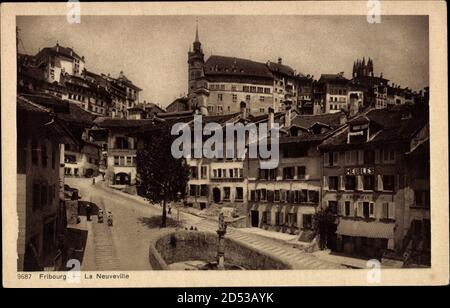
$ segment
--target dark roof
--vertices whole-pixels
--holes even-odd
[[[21,67],[20,68],[19,75],[26,76],[33,79],[42,81],[46,81],[45,75],[44,71],[36,67],[32,66],[23,66]]]
[[[76,123],[82,125],[86,127],[91,127],[94,123],[94,121],[97,116],[85,110],[76,104],[71,102],[69,104],[69,109],[70,109],[69,113],[59,113],[58,116],[61,119],[67,122]]]
[[[136,120],[128,119],[111,118],[107,117],[99,117],[94,120],[95,124],[100,127],[105,128],[122,128],[127,129],[132,128],[138,128],[148,124],[152,123],[153,119],[134,119]]]
[[[338,112],[336,113],[331,113],[312,115],[299,115],[292,119],[291,125],[296,125],[308,129],[314,125],[318,123],[320,124],[324,124],[332,128],[336,128],[336,127],[340,126],[340,118],[345,114],[342,112]]]
[[[17,110],[28,112],[44,114],[50,114],[51,110],[34,102],[23,96],[18,96],[17,99]]]
[[[343,83],[350,81],[342,75],[338,74],[322,74],[319,80],[319,82],[345,82]]]
[[[204,66],[204,70],[205,76],[224,75],[258,77],[269,78],[273,78],[272,74],[266,65],[262,63],[240,58],[212,55],[211,55],[205,63]]]
[[[21,94],[22,97],[27,99],[35,103],[45,107],[52,111],[56,113],[64,113],[69,112],[69,102],[51,94],[39,92],[35,92],[37,93],[25,93]]]
[[[42,49],[38,54],[44,53],[55,55],[64,56],[70,58],[76,58],[80,60],[82,60],[82,57],[81,57],[71,48],[56,45],[53,47],[47,47]]]
[[[290,76],[294,76],[295,74],[294,70],[289,66],[273,62],[268,62],[267,65],[270,71],[275,72],[273,73],[278,73]]]
[[[365,122],[365,117],[370,121],[370,125],[375,127],[376,131],[371,133],[371,140],[362,144],[380,144],[395,143],[399,144],[402,142],[407,141],[421,128],[427,123],[428,119],[423,116],[413,105],[399,105],[388,109],[374,109],[367,112],[365,116],[361,116],[357,117],[353,120],[349,121],[349,125],[354,124],[360,124],[359,122],[363,120]],[[348,146],[355,147],[361,146],[361,144],[347,144],[347,140],[348,126],[343,130],[327,140],[321,145],[321,149],[329,149]]]

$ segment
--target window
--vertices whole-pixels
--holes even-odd
[[[249,102],[251,98],[251,96],[250,95],[246,95],[246,101],[248,101]]]
[[[251,86],[250,88],[250,92],[255,93],[256,91],[256,86]]]
[[[330,176],[328,181],[329,189],[330,190],[337,191],[338,189],[338,177],[336,176]]]
[[[264,88],[264,93],[269,94],[270,94],[270,88]]]
[[[265,100],[264,96],[260,96],[259,99],[260,102],[264,102],[264,98]]]
[[[297,169],[297,175],[298,179],[305,179],[306,171],[306,167],[304,166],[299,166]]]
[[[208,196],[208,185],[204,184],[203,184],[199,187],[201,187],[200,192],[200,196]]]
[[[308,201],[312,203],[318,203],[319,201],[319,192],[315,190],[309,190],[308,193]]]
[[[232,100],[235,104],[237,101],[237,96],[238,95],[234,94],[232,96]]]
[[[365,175],[363,178],[363,189],[366,190],[374,190],[375,184],[375,177],[372,175]]]
[[[280,190],[275,190],[274,193],[274,202],[279,202],[280,200]]]
[[[129,149],[128,138],[124,137],[116,137],[116,148],[119,149]]]
[[[351,215],[351,205],[350,201],[345,201],[344,208],[344,216],[348,216],[347,217]]]
[[[56,153],[55,148],[52,148],[51,157],[52,155],[51,161],[52,169],[55,169],[56,163]]]
[[[265,108],[260,108],[259,111],[260,113],[264,113],[265,112]]]
[[[336,166],[338,163],[338,152],[331,152],[329,153],[328,154],[328,165],[331,166]]]
[[[236,187],[236,193],[235,200],[243,200],[243,188],[241,187]]]
[[[127,166],[131,166],[132,164],[132,157],[131,156],[127,156]]]
[[[250,92],[249,87],[250,86],[243,86],[243,92]],[[246,96],[251,97],[249,95]]]
[[[375,162],[375,152],[372,150],[365,150],[364,153],[364,164],[374,164]]]
[[[223,200],[228,201],[230,200],[230,187],[224,187],[224,196]]]
[[[372,202],[363,202],[363,217],[367,219],[369,218],[373,218],[375,217],[374,208],[374,203]]]
[[[256,192],[255,190],[251,190],[250,193],[250,201],[256,201]]]
[[[33,202],[32,206],[33,212],[41,207],[41,199],[40,184],[36,183],[34,183],[33,186]]]
[[[234,85],[232,85],[231,88],[232,91],[237,91],[237,87]]]
[[[36,165],[38,164],[39,156],[39,146],[37,140],[33,139],[31,143],[32,152],[31,150],[32,157],[32,163]]]
[[[194,197],[196,196],[197,186],[198,185],[195,185],[191,184],[190,187],[190,196],[194,196]]]
[[[119,165],[119,156],[114,156],[114,165],[117,166]]]
[[[395,219],[395,203],[391,202],[385,202],[383,203],[382,204],[382,208],[381,219]]]
[[[217,106],[217,112],[221,113],[222,111],[223,113],[223,107],[221,106]]]
[[[346,176],[345,179],[345,190],[355,190],[356,188],[356,176]]]
[[[266,189],[261,189],[260,192],[260,199],[261,201],[265,201],[267,200]]]
[[[392,149],[382,149],[380,153],[383,162],[387,162],[390,163],[395,161],[395,151]]]
[[[80,175],[78,173],[79,169],[78,168],[74,168],[74,175]]]
[[[430,192],[427,190],[414,190],[415,204],[416,207],[427,208],[431,207],[430,206]]]
[[[223,94],[218,94],[218,101],[223,101]]]
[[[330,213],[335,214],[337,214],[338,206],[338,205],[337,201],[328,201],[328,208],[330,212]]]
[[[303,228],[306,229],[311,229],[312,227],[312,221],[313,215],[311,214],[303,214]]]
[[[264,89],[262,87],[258,87],[257,90],[258,93],[263,93]]]
[[[294,167],[287,167],[283,168],[283,179],[293,179],[294,177]]]
[[[47,206],[48,204],[48,186],[45,182],[41,184],[41,202],[40,206],[43,207]]]
[[[383,190],[388,191],[394,191],[395,187],[395,176],[393,175],[384,175],[383,178]]]
[[[201,177],[202,179],[206,179],[207,177],[207,166],[201,166]]]
[[[45,143],[45,141],[42,145],[42,154],[41,158],[42,160],[42,165],[43,167],[47,167],[48,162],[47,147]]]
[[[198,169],[195,165],[194,167],[190,167],[190,174],[192,179],[198,179]]]

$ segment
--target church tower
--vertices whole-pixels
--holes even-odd
[[[192,93],[197,89],[196,83],[196,79],[202,77],[203,73],[204,58],[204,54],[199,40],[198,29],[198,21],[196,27],[195,40],[193,43],[193,51],[189,50],[188,55],[188,94]]]

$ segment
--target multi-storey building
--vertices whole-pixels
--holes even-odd
[[[92,141],[86,140],[81,140],[79,146],[65,145],[64,152],[64,176],[86,177],[97,176],[99,173],[99,166],[101,158],[101,146],[97,144]]]
[[[90,135],[95,136],[102,136],[107,139],[106,146],[103,150],[107,152],[106,171],[106,179],[110,185],[123,186],[136,184],[136,153],[137,147],[136,142],[136,138],[128,135],[138,128],[152,123],[151,119],[135,120],[100,117],[94,120],[94,125],[90,131]]]
[[[348,110],[348,84],[349,80],[344,77],[342,72],[338,74],[322,74],[318,82],[318,87],[321,89],[322,97],[324,104],[324,113],[335,113],[344,110]]]
[[[60,201],[60,189],[63,185],[63,179],[60,175],[60,158],[63,151],[62,144],[76,144],[76,141],[62,122],[55,115],[51,110],[21,96],[17,96],[17,103],[17,128],[17,208],[19,223],[19,230],[17,243],[18,261],[18,271],[40,271],[46,268],[60,270],[56,260],[61,259],[61,251],[65,226],[65,212],[64,201]]]
[[[248,113],[255,115],[267,113],[270,107],[277,111],[282,110],[285,100],[296,101],[297,93],[295,71],[288,66],[282,64],[281,57],[277,63],[268,62],[262,63],[240,58],[212,55],[205,61],[197,29],[192,51],[188,51],[188,97],[191,101],[190,105],[191,111],[198,104],[196,92],[200,89],[207,89],[206,104],[209,114],[216,115],[240,112],[240,101],[246,103]]]
[[[290,115],[288,111],[283,116],[283,129],[287,133],[280,138],[280,155],[278,167],[274,169],[259,169],[259,159],[247,159],[245,169],[248,174],[248,186],[249,194],[248,217],[250,226],[294,234],[301,234],[306,237],[308,233],[312,235],[313,223],[313,217],[320,203],[322,168],[322,158],[317,146],[340,126],[345,123],[346,117],[343,113],[338,113],[318,115]]]
[[[324,165],[323,172],[322,206],[327,208],[338,218],[334,227],[336,231],[336,236],[330,235],[328,239],[328,244],[331,249],[355,255],[359,255],[371,258],[380,258],[387,250],[402,254],[403,240],[410,226],[407,210],[411,204],[411,200],[407,195],[409,188],[406,178],[409,171],[405,163],[405,154],[410,151],[410,142],[414,135],[421,129],[426,126],[427,119],[412,106],[402,105],[389,109],[372,110],[349,121],[347,125],[323,142],[319,147],[323,154]]]
[[[72,48],[63,47],[56,43],[55,47],[48,47],[44,48],[37,53],[35,57],[37,66],[44,72],[46,79],[50,84],[55,82],[60,83],[61,74],[68,74],[72,76],[81,76],[82,73],[85,67],[84,55],[80,57]]]
[[[313,78],[313,76],[308,75],[306,76],[297,76],[297,110],[302,114],[316,114],[321,113],[319,104],[315,104],[314,95],[314,89],[316,82]],[[315,107],[319,105],[319,108]]]

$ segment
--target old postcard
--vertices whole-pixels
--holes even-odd
[[[449,283],[448,173],[447,20],[445,3],[437,1],[372,1],[121,3],[39,3],[5,4],[1,5],[2,87],[2,144],[3,284],[7,287],[148,287],[356,285],[437,285]]]

